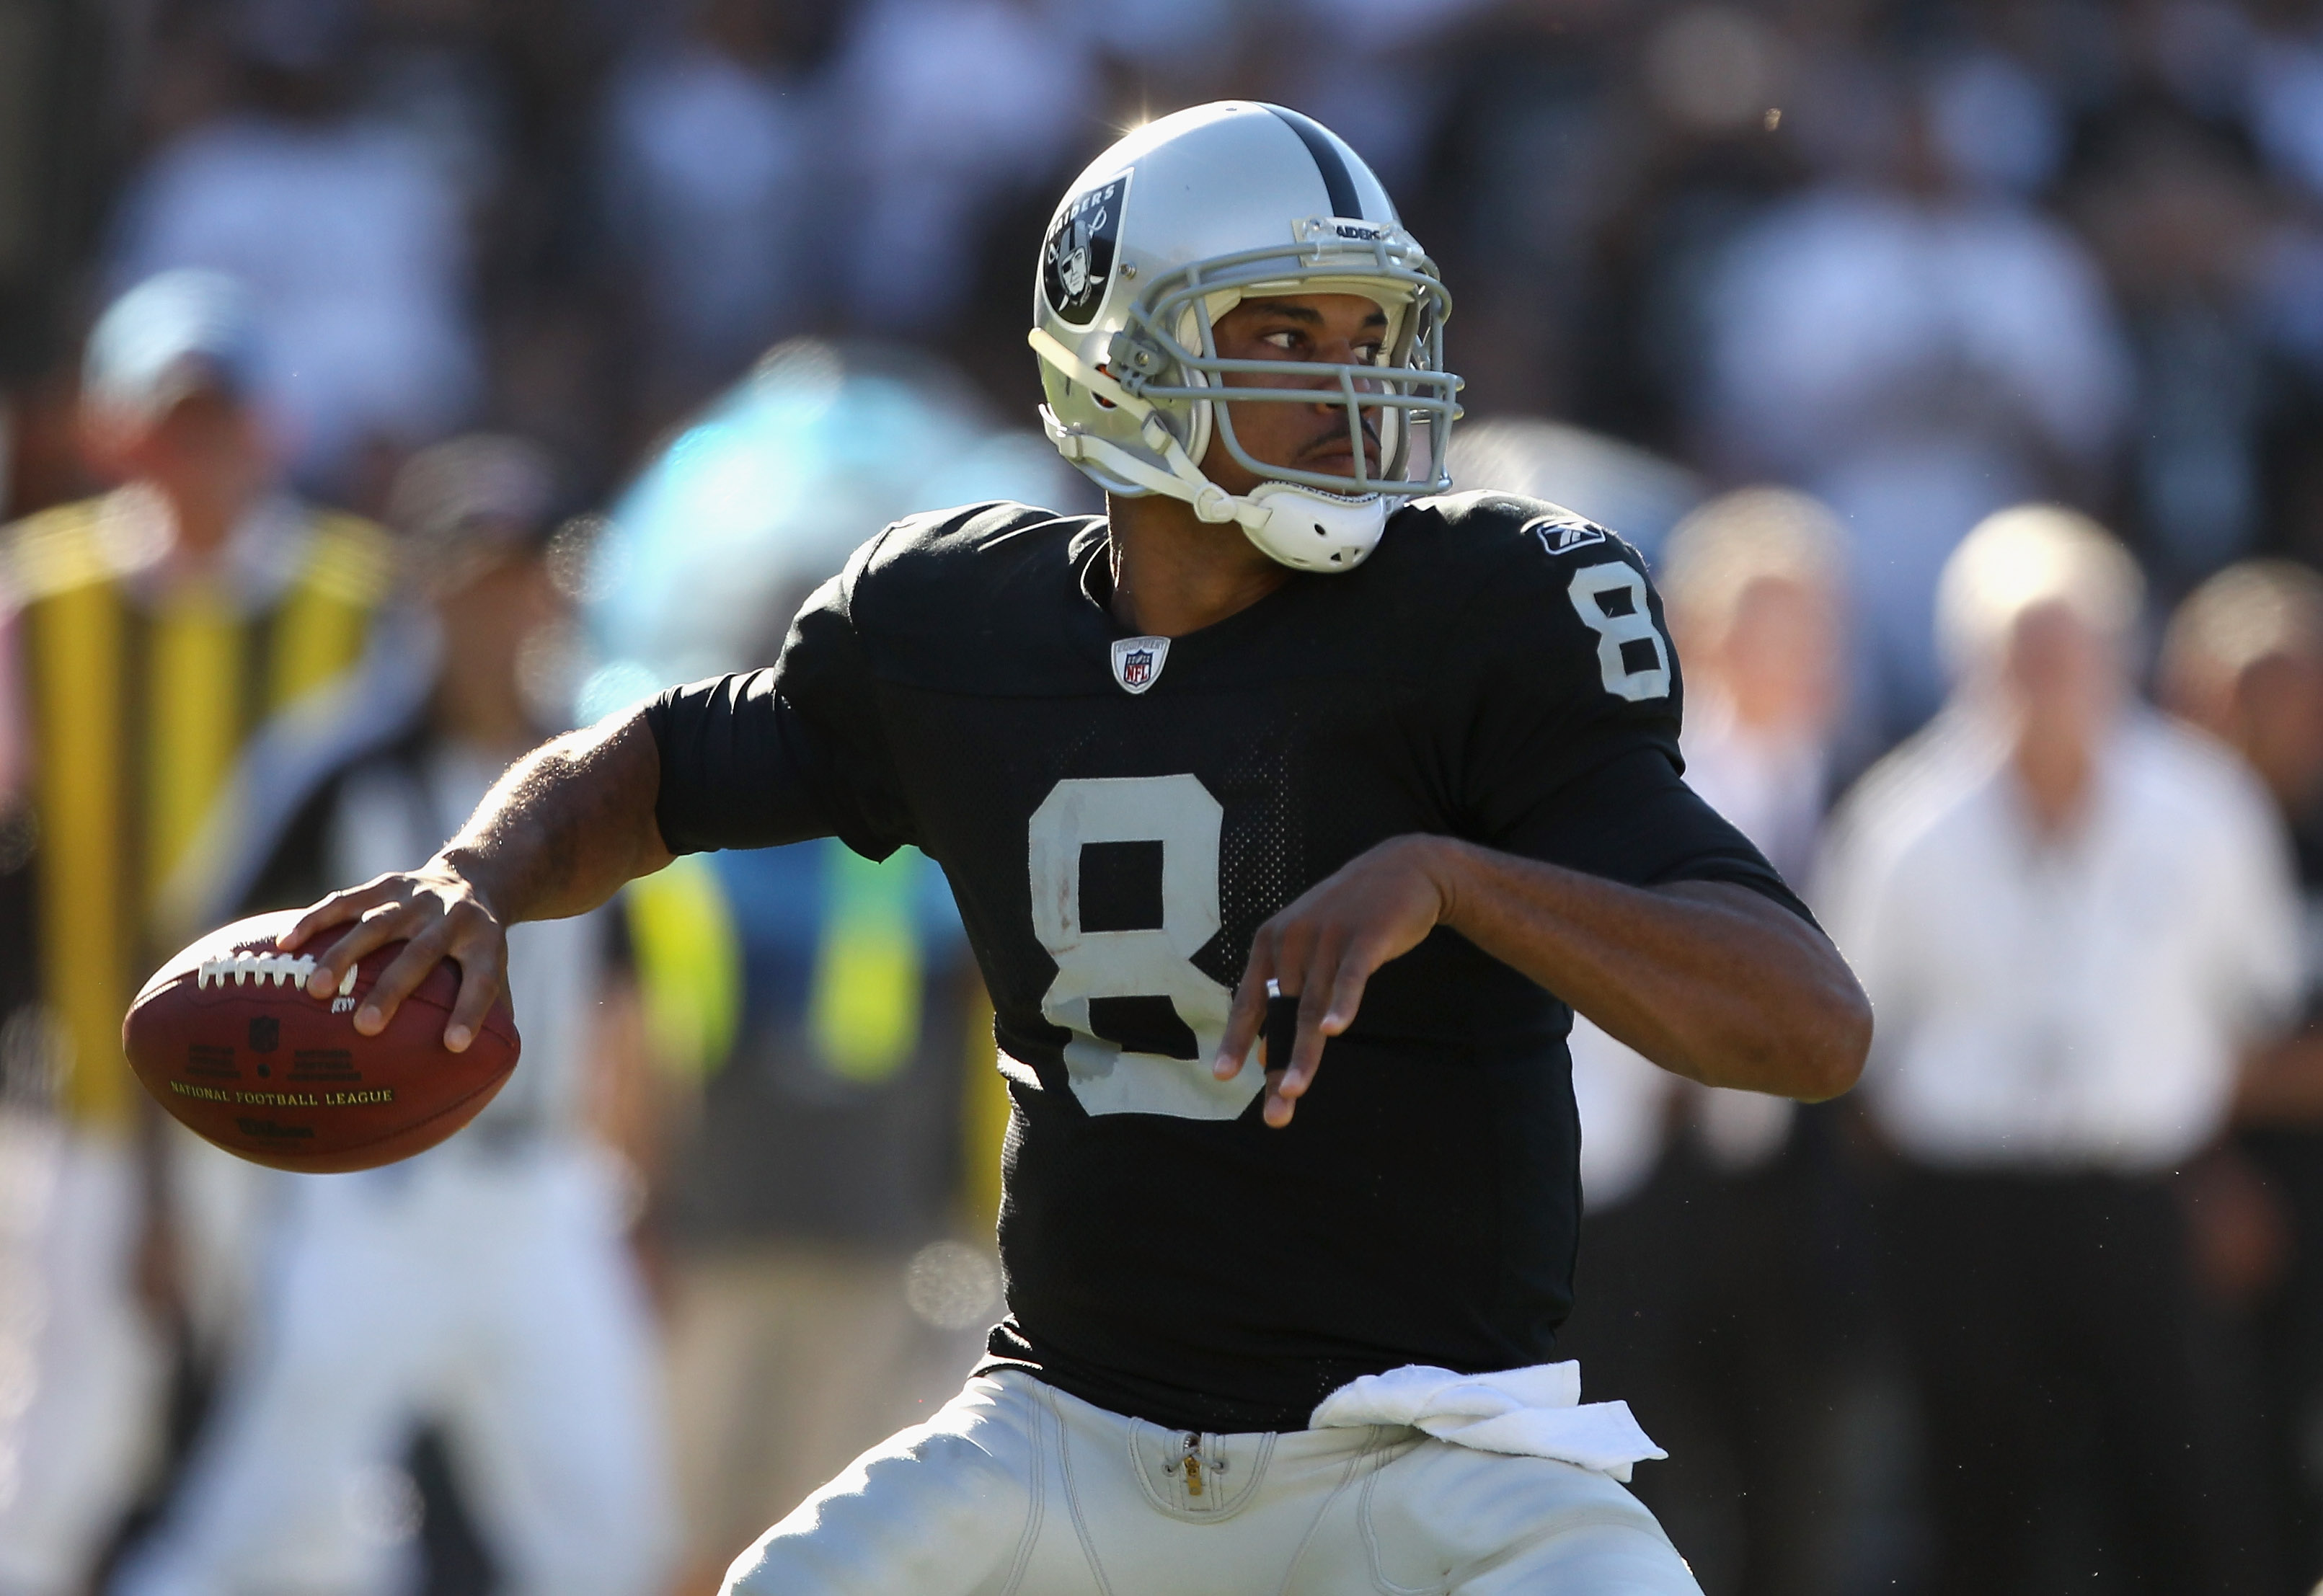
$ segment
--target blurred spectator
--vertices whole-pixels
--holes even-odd
[[[458,1484],[505,1589],[622,1596],[654,1591],[664,1573],[671,1507],[646,1304],[623,1243],[623,1185],[589,1122],[608,1089],[594,1075],[640,1070],[642,1030],[631,986],[608,966],[609,913],[512,927],[507,979],[524,1036],[523,1063],[491,1103],[453,1141],[397,1166],[326,1179],[274,1175],[256,1318],[260,1329],[230,1370],[168,1518],[117,1582],[129,1596],[221,1596],[271,1586],[352,1591],[379,1588],[396,1549],[378,1499],[410,1491],[398,1467],[422,1424],[441,1426]],[[433,647],[407,646],[367,672],[345,719],[385,729],[350,757],[330,746],[317,766],[279,773],[299,797],[255,883],[240,884],[243,913],[294,905],[426,858],[456,829],[509,764],[541,739],[518,669],[526,639],[557,619],[558,602],[542,555],[554,499],[546,462],[518,440],[478,435],[433,446],[404,466],[391,504],[436,623]]]
[[[1579,427],[1530,417],[1504,417],[1462,426],[1453,435],[1448,463],[1458,491],[1489,488],[1555,502],[1613,529],[1655,561],[1675,524],[1703,497],[1701,483],[1691,472],[1645,450]]]
[[[1477,413],[1574,415],[1584,394],[1579,345],[1592,321],[1603,318],[1600,300],[1620,290],[1593,273],[1602,221],[1619,207],[1640,143],[1618,69],[1622,29],[1611,8],[1496,7],[1472,23],[1459,51],[1446,53],[1441,120],[1433,133],[1429,181],[1395,190],[1402,215],[1436,254],[1458,298],[1453,336]]]
[[[839,69],[837,101],[851,180],[844,209],[850,229],[839,266],[840,296],[849,320],[858,330],[901,335],[934,336],[968,300],[993,216],[1028,194],[1048,195],[1053,172],[1070,170],[1084,149],[1106,142],[1093,118],[1096,60],[1070,9],[1034,0],[867,0],[856,13]],[[1020,257],[1029,270],[1037,237],[1028,237]]]
[[[2256,32],[2250,42],[2247,68],[2248,117],[2256,143],[2270,163],[2314,197],[2323,198],[2323,29],[2309,5],[2263,2],[2251,7]]]
[[[1804,881],[1813,860],[1831,776],[1831,740],[1846,700],[1844,596],[1847,578],[1843,534],[1829,509],[1803,493],[1761,487],[1727,494],[1691,513],[1674,532],[1660,567],[1674,637],[1690,665],[1685,750],[1688,782],[1747,834],[1788,879]]]
[[[1005,1108],[979,988],[941,871],[912,849],[874,865],[833,841],[684,860],[628,889],[628,910],[653,1033],[699,1088],[675,1133],[656,1232],[667,1245],[674,1430],[686,1540],[677,1590],[709,1591],[747,1544],[859,1453],[949,1399],[998,1308],[998,1277],[989,1242]],[[619,503],[583,575],[598,640],[615,656],[583,688],[583,714],[599,713],[666,679],[741,668],[773,655],[800,601],[885,522],[919,507],[999,496],[1047,500],[1060,482],[1053,452],[991,430],[947,371],[921,357],[799,340],[780,348],[679,434]]]
[[[2298,907],[2280,827],[2257,781],[2217,747],[2135,706],[2128,672],[2143,583],[2126,550],[2084,517],[2028,506],[1985,520],[1946,564],[1938,614],[1958,685],[1945,715],[1868,775],[1847,802],[1824,864],[1819,902],[1880,1015],[1865,1105],[1900,1167],[1881,1203],[1895,1312],[1916,1380],[1937,1545],[1932,1590],[1943,1593],[2037,1589],[2043,1568],[2087,1569],[2175,1591],[2235,1589],[2236,1571],[2263,1558],[2217,1398],[2221,1376],[2175,1180],[2225,1129],[2243,1053],[2284,1021],[2299,988]]]
[[[2303,566],[2270,561],[2237,564],[2207,581],[2180,608],[2166,634],[2160,670],[2161,693],[2167,707],[2238,749],[2263,783],[2294,836],[2306,906],[2304,1012],[2308,1029],[2251,1060],[2238,1097],[2239,1142],[2287,1211],[2292,1234],[2282,1279],[2256,1280],[2269,1494],[2291,1568],[2302,1585],[2323,1571],[2323,1462],[2316,1445],[2323,1431],[2323,949],[2316,940],[2323,923],[2323,578]]]
[[[677,35],[638,52],[620,69],[609,89],[605,129],[608,226],[615,252],[634,275],[641,306],[649,410],[664,418],[689,407],[738,374],[762,351],[811,319],[838,255],[828,212],[841,197],[830,171],[829,119],[842,108],[801,56],[813,44],[784,25],[793,8],[767,0],[694,0]]]
[[[144,972],[190,936],[201,884],[228,850],[245,788],[237,768],[262,727],[303,711],[356,660],[390,573],[390,548],[377,527],[303,505],[282,490],[273,445],[252,402],[261,350],[253,306],[239,284],[214,274],[184,271],[148,280],[112,306],[88,341],[83,403],[91,461],[119,490],[22,521],[0,540],[0,588],[11,607],[0,628],[25,698],[11,715],[29,744],[0,762],[28,783],[11,795],[9,868],[31,870],[32,925],[6,941],[35,949],[32,966],[1,975],[12,1009],[0,1033],[11,1096],[56,1115],[11,1145],[10,1311],[0,1318],[0,1356],[25,1372],[24,1399],[0,1409],[0,1589],[35,1595],[79,1590],[155,1464],[169,1353],[192,1331],[213,1346],[237,1307],[237,1255],[253,1169],[177,1133],[134,1090],[119,1050],[120,1020]]]
[[[772,1522],[869,1445],[950,1398],[999,1306],[991,1237],[1007,1106],[990,1043],[989,1020],[941,870],[910,849],[876,866],[825,842],[684,859],[627,889],[628,919],[656,1050],[694,1088],[674,1126],[651,1229],[666,1259],[674,1430],[686,1541],[677,1591],[713,1591],[730,1561]],[[603,518],[575,521],[552,551],[572,591],[585,594],[594,658],[579,690],[581,717],[592,720],[672,680],[714,674],[772,657],[799,603],[886,522],[923,508],[994,499],[1073,502],[1079,482],[1041,437],[994,429],[954,372],[907,350],[798,339],[780,346],[675,434]]]
[[[408,129],[355,110],[349,92],[357,15],[352,0],[235,0],[230,11],[243,89],[232,110],[180,135],[154,155],[124,193],[108,278],[123,285],[165,268],[204,267],[234,274],[251,288],[268,336],[260,394],[284,438],[293,475],[319,491],[341,494],[363,488],[367,452],[402,452],[443,434],[477,400],[480,372],[468,320],[468,251],[461,196],[427,142]]]
[[[1470,14],[1485,10],[1485,0],[1291,0],[1272,20],[1277,34],[1298,41],[1272,62],[1278,82],[1269,92],[1342,133],[1392,194],[1408,192],[1416,180],[1451,86],[1437,62]]]
[[[2088,491],[2116,435],[2129,373],[2099,279],[2072,238],[2003,188],[1974,188],[1926,93],[1886,92],[1868,80],[1801,114],[1832,120],[1824,134],[1844,169],[1807,194],[1775,208],[1736,243],[1709,289],[1702,420],[1729,467],[1795,481],[1831,503],[1852,533],[1867,706],[1888,736],[1910,729],[1933,708],[1941,690],[1929,610],[1938,568],[1970,525],[2002,504],[2045,490]]]
[[[989,1248],[951,1240],[964,1215],[964,1091],[973,1069],[987,1097],[997,1078],[979,1028],[988,1023],[942,873],[915,850],[871,865],[832,842],[720,856],[632,889],[632,921],[654,1006],[664,1016],[701,988],[703,965],[730,964],[739,976],[739,1013],[724,1023],[687,1029],[712,1039],[698,1107],[672,1157],[665,1228],[672,1252],[671,1377],[687,1555],[681,1591],[712,1591],[733,1557],[823,1481],[882,1437],[940,1408],[974,1361],[999,1303],[999,1279]]]
[[[2248,550],[2263,530],[2261,445],[2282,376],[2275,370],[2261,292],[2272,231],[2257,177],[2227,139],[2181,115],[2141,106],[2119,117],[2098,140],[2102,148],[2074,184],[2074,207],[2116,291],[2134,361],[2127,501],[2146,555],[2163,582],[2181,588]]]
[[[1836,1589],[1835,1527],[1831,1518],[1836,1439],[1828,1422],[1838,1319],[1814,1239],[1817,1171],[1790,1146],[1795,1105],[1779,1098],[1695,1086],[1656,1067],[1578,1019],[1571,1038],[1586,1204],[1578,1298],[1558,1347],[1581,1360],[1593,1389],[1625,1399],[1672,1458],[1640,1474],[1635,1488],[1683,1547],[1705,1591],[1807,1595]],[[1827,799],[1829,746],[1841,704],[1844,573],[1841,532],[1825,508],[1796,492],[1762,487],[1727,494],[1691,512],[1671,536],[1659,569],[1669,623],[1686,675],[1686,779],[1794,880],[1804,880]]]

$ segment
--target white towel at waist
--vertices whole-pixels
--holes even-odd
[[[1311,1414],[1310,1428],[1404,1425],[1449,1443],[1503,1454],[1539,1456],[1573,1463],[1628,1482],[1633,1463],[1668,1455],[1646,1435],[1622,1400],[1580,1404],[1580,1364],[1568,1362],[1466,1376],[1432,1366],[1409,1365],[1357,1379],[1332,1392]]]

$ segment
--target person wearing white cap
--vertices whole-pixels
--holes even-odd
[[[121,1014],[149,965],[185,939],[194,885],[231,847],[238,762],[263,727],[317,700],[360,656],[390,575],[390,543],[376,526],[306,505],[283,491],[270,427],[250,398],[259,348],[249,295],[217,273],[179,271],[145,280],[109,308],[88,341],[83,405],[88,458],[115,491],[38,514],[0,533],[0,640],[23,699],[0,723],[18,727],[23,743],[0,767],[27,773],[21,791],[0,798],[30,816],[30,982],[4,1021],[13,1173],[22,1183],[0,1230],[0,1367],[27,1371],[26,1399],[0,1408],[0,1589],[22,1596],[78,1589],[151,1471],[172,1330],[214,1344],[234,1315],[236,1209],[251,1190],[244,1166],[142,1120],[118,1041]]]
[[[1798,1134],[1794,1104],[1777,1096],[1700,1086],[1660,1069],[1583,1018],[1569,1039],[1582,1131],[1583,1252],[1589,1277],[1562,1343],[1608,1389],[1621,1390],[1673,1458],[1641,1479],[1639,1492],[1682,1543],[1708,1591],[1807,1596],[1832,1584],[1828,1529],[1820,1519],[1837,1460],[1830,1418],[1843,1306],[1826,1249],[1831,1181],[1819,1124]],[[1831,794],[1831,766],[1847,686],[1844,532],[1826,506],[1794,490],[1758,485],[1724,493],[1688,512],[1672,530],[1657,563],[1673,639],[1688,670],[1689,713],[1681,741],[1688,784],[1794,881],[1806,878]]]
[[[2225,1131],[2245,1056],[2292,1018],[2301,978],[2295,881],[2281,824],[2258,781],[2231,751],[2135,703],[2130,669],[2144,583],[2126,550],[2083,515],[2027,505],[1987,518],[1945,567],[1938,601],[1941,638],[1958,682],[1944,716],[1868,775],[1841,807],[1821,873],[1818,905],[1879,1016],[1864,1093],[1871,1124],[1896,1154],[1897,1178],[1878,1200],[1897,1322],[1918,1393],[1937,1536],[1932,1591],[2010,1591],[2044,1552],[2125,1565],[2159,1591],[2227,1590],[2242,1499],[2223,1481],[2222,1413],[2205,1390],[2214,1368],[2177,1179]]]
[[[527,927],[511,944],[511,995],[523,1017],[524,1067],[458,1137],[406,1163],[335,1178],[275,1176],[244,1356],[231,1367],[167,1518],[115,1582],[118,1596],[218,1596],[266,1588],[323,1591],[374,1591],[393,1567],[396,1546],[364,1521],[367,1499],[411,1491],[399,1465],[421,1426],[439,1427],[454,1481],[508,1590],[630,1596],[657,1589],[673,1522],[644,1294],[626,1246],[622,1166],[599,1133],[607,1097],[635,1097],[642,1052],[633,986],[611,962],[610,911]],[[213,920],[303,901],[330,877],[378,875],[427,857],[556,711],[528,701],[521,663],[530,643],[565,617],[546,557],[556,483],[541,451],[516,437],[472,434],[420,451],[400,472],[389,504],[427,614],[410,646],[366,668],[337,727],[274,761],[241,859],[222,874]]]

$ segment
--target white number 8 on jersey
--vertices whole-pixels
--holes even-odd
[[[1222,1121],[1238,1116],[1262,1084],[1262,1071],[1247,1066],[1230,1081],[1216,1080],[1209,1065],[1222,1041],[1232,994],[1189,961],[1222,924],[1219,874],[1223,807],[1193,774],[1134,778],[1076,778],[1059,781],[1032,816],[1028,827],[1032,918],[1035,934],[1059,968],[1041,1005],[1044,1018],[1072,1033],[1063,1050],[1073,1093],[1088,1114],[1142,1113]],[[1121,841],[1161,844],[1161,926],[1088,931],[1082,925],[1083,846]],[[1163,996],[1196,1040],[1192,1059],[1128,1051],[1093,1032],[1091,999]]]
[[[1667,696],[1670,687],[1669,651],[1650,614],[1644,575],[1624,562],[1611,561],[1590,565],[1575,573],[1568,587],[1568,596],[1579,618],[1597,634],[1602,681],[1607,692],[1632,702]],[[1632,668],[1624,656],[1624,645],[1649,644],[1652,664]],[[1627,592],[1630,603],[1626,613],[1609,613],[1604,607],[1604,596],[1618,592]]]

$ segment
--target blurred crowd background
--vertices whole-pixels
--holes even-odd
[[[255,1589],[259,1518],[290,1526],[308,1564],[260,1563],[285,1589],[639,1592],[714,1589],[717,1572],[765,1524],[858,1450],[949,1394],[999,1309],[990,1237],[1004,1115],[971,970],[939,873],[914,854],[873,867],[834,845],[684,862],[575,931],[533,993],[527,1070],[548,1083],[407,1174],[300,1183],[233,1169],[141,1122],[105,1070],[123,992],[60,972],[77,948],[141,975],[202,923],[425,856],[501,764],[660,683],[768,662],[799,598],[886,519],[986,496],[1095,508],[1033,425],[1037,377],[1023,340],[1040,231],[1066,180],[1122,131],[1181,105],[1244,96],[1306,110],[1345,135],[1440,264],[1453,299],[1461,485],[1537,493],[1603,521],[1657,561],[1689,681],[1692,778],[1813,894],[1882,1005],[1876,1063],[1905,1086],[1804,1111],[1676,1089],[1584,1029],[1576,1044],[1592,1227],[1571,1337],[1596,1394],[1627,1397],[1676,1459],[1639,1472],[1710,1593],[2048,1590],[2309,1591],[2323,1578],[2323,1049],[2299,1028],[2323,898],[2323,8],[2305,0],[0,0],[0,1596]],[[2022,836],[1938,870],[1949,897],[1908,868],[1929,819],[2006,768],[2033,794]],[[1959,1045],[1976,1086],[1910,1087]],[[1914,1052],[1920,1016],[1993,1010]]]

